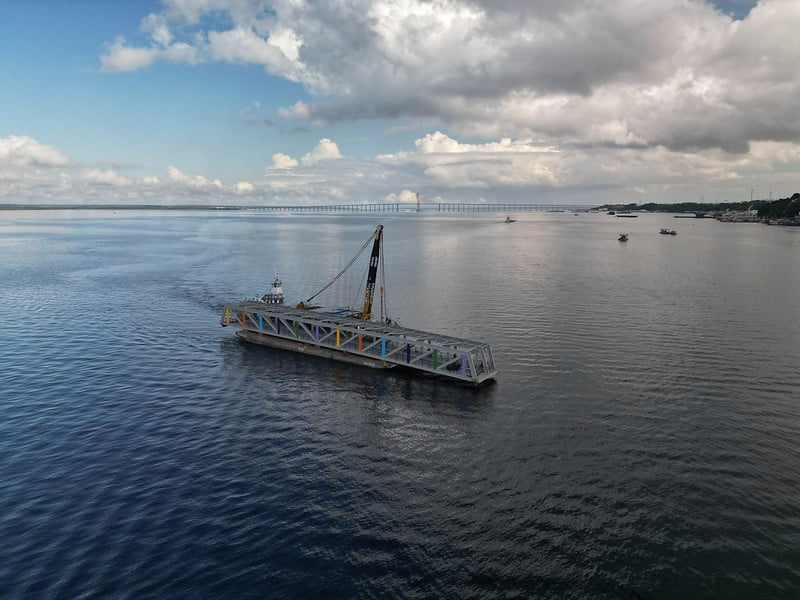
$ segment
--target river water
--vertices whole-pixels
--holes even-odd
[[[144,211],[6,211],[0,222],[0,597],[309,597],[798,598],[800,584],[800,229],[645,215],[632,220],[591,214],[520,214],[512,225],[491,214],[272,215],[249,212]],[[380,221],[385,227],[386,294],[390,315],[403,325],[490,342],[498,368],[497,383],[477,390],[248,345],[218,324],[223,304],[264,293],[277,269],[289,300],[305,299],[344,266]],[[343,305],[356,295],[363,271],[342,278],[324,300]],[[658,235],[661,227],[675,228],[678,236]]]

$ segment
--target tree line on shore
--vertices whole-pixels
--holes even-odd
[[[731,211],[757,210],[759,218],[770,219],[791,219],[797,217],[800,213],[800,193],[794,193],[792,196],[776,200],[757,200],[741,202],[714,203],[687,202],[670,204],[648,203],[638,205],[634,203],[621,205],[605,205],[599,208],[617,211],[623,211],[676,212],[688,212],[721,213]]]

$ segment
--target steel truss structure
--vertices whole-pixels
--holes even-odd
[[[221,325],[237,325],[241,328],[237,333],[249,341],[271,345],[273,340],[281,347],[342,360],[387,368],[398,366],[422,371],[476,385],[495,378],[496,370],[490,346],[484,343],[406,328],[393,324],[372,322],[315,310],[302,310],[283,305],[273,305],[254,300],[224,307]]]

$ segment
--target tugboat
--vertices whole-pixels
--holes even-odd
[[[516,222],[516,219],[511,219],[510,216],[507,216],[504,222],[507,223],[512,223]]]
[[[284,304],[284,295],[281,281],[276,273],[269,292],[260,299],[261,302],[269,304]]]
[[[617,241],[624,242],[628,241],[628,234],[626,233],[620,233]]]

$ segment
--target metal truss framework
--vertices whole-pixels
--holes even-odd
[[[237,324],[246,330],[291,341],[370,358],[388,365],[397,365],[475,384],[492,379],[497,375],[491,350],[488,344],[387,324],[373,322],[311,310],[301,310],[282,305],[271,305],[257,301],[246,301],[225,307],[222,319],[222,325]]]

